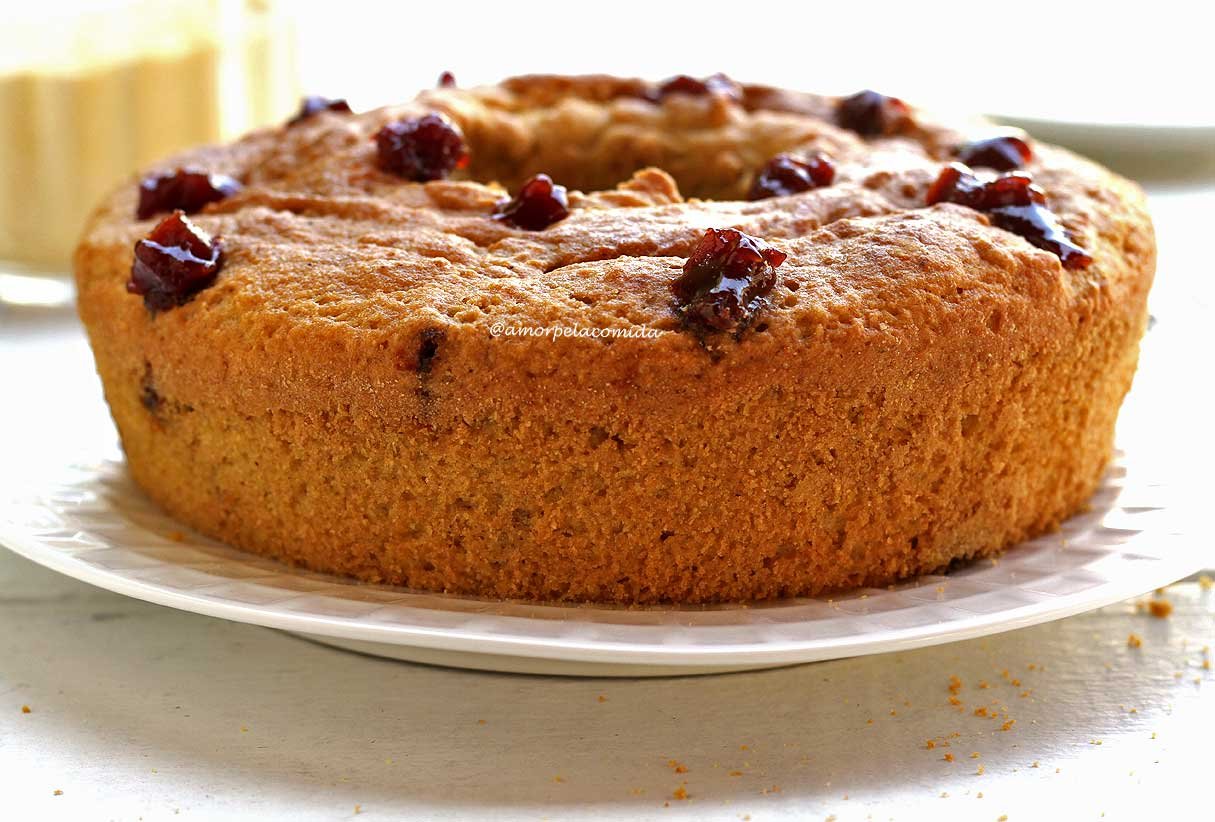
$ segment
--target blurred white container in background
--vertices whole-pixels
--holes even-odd
[[[43,1],[8,10],[0,34],[0,258],[7,268],[66,271],[75,242],[89,212],[108,191],[137,169],[191,145],[225,140],[288,115],[297,102],[294,34],[288,17],[277,2],[246,0],[104,0],[100,2]]]

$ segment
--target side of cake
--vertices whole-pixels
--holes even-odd
[[[479,89],[436,88],[407,105],[358,114],[318,104],[292,124],[167,161],[155,173],[198,168],[235,182],[189,203],[190,216],[162,229],[194,178],[152,187],[143,209],[136,183],[116,191],[94,215],[75,257],[81,311],[133,476],[154,500],[187,525],[244,549],[359,579],[481,596],[632,603],[738,601],[882,584],[995,552],[1054,527],[1089,498],[1110,456],[1116,414],[1134,373],[1156,255],[1151,225],[1137,187],[1066,151],[1035,143],[1018,164],[986,123],[944,123],[885,97],[833,99],[730,82],[679,78],[662,86],[618,78],[525,77]],[[185,231],[206,263],[188,288],[159,276],[156,259]],[[950,164],[969,154],[974,171]]]

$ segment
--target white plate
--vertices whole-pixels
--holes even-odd
[[[1209,160],[1215,157],[1215,124],[1207,123],[1179,124],[1124,121],[1090,121],[1005,113],[991,115],[991,119],[1023,129],[1037,139],[1066,146],[1080,152],[1102,158],[1112,155],[1149,155],[1159,162],[1167,159],[1162,154],[1205,155]]]
[[[1146,592],[1193,573],[1201,566],[1201,554],[1183,538],[1165,488],[1134,476],[1121,456],[1094,497],[1090,510],[1067,521],[1060,532],[1018,546],[996,561],[983,560],[946,575],[934,575],[891,588],[856,591],[836,598],[796,599],[743,606],[626,608],[498,602],[371,585],[305,572],[245,554],[187,531],[155,507],[132,483],[117,453],[58,473],[53,480],[0,501],[0,542],[42,565],[105,589],[187,611],[286,630],[356,651],[422,662],[516,672],[615,676],[688,674],[759,668],[911,648],[985,635],[1071,615]]]

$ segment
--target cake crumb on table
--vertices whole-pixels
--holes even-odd
[[[1152,617],[1163,619],[1170,617],[1173,611],[1173,604],[1167,600],[1161,599],[1153,599],[1148,601],[1148,610]]]
[[[689,799],[689,795],[685,786],[682,785],[675,789],[672,795],[673,798],[681,801]]]
[[[1127,645],[1131,648],[1140,648],[1142,645],[1142,641],[1141,637],[1134,633],[1130,633],[1127,639]]]
[[[32,710],[29,705],[21,705],[21,712],[24,714],[28,714],[32,712]]]

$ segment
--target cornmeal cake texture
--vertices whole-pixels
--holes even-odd
[[[999,551],[1050,529],[1086,503],[1110,458],[1117,409],[1133,378],[1155,263],[1154,236],[1139,188],[1086,160],[981,121],[949,122],[872,91],[842,99],[684,76],[660,84],[608,77],[527,76],[468,90],[446,83],[403,105],[354,114],[342,101],[310,99],[291,123],[170,159],[113,193],[93,215],[75,257],[80,309],[133,478],[161,507],[189,526],[245,550],[357,579],[487,597],[632,603],[744,601],[887,583]]]

